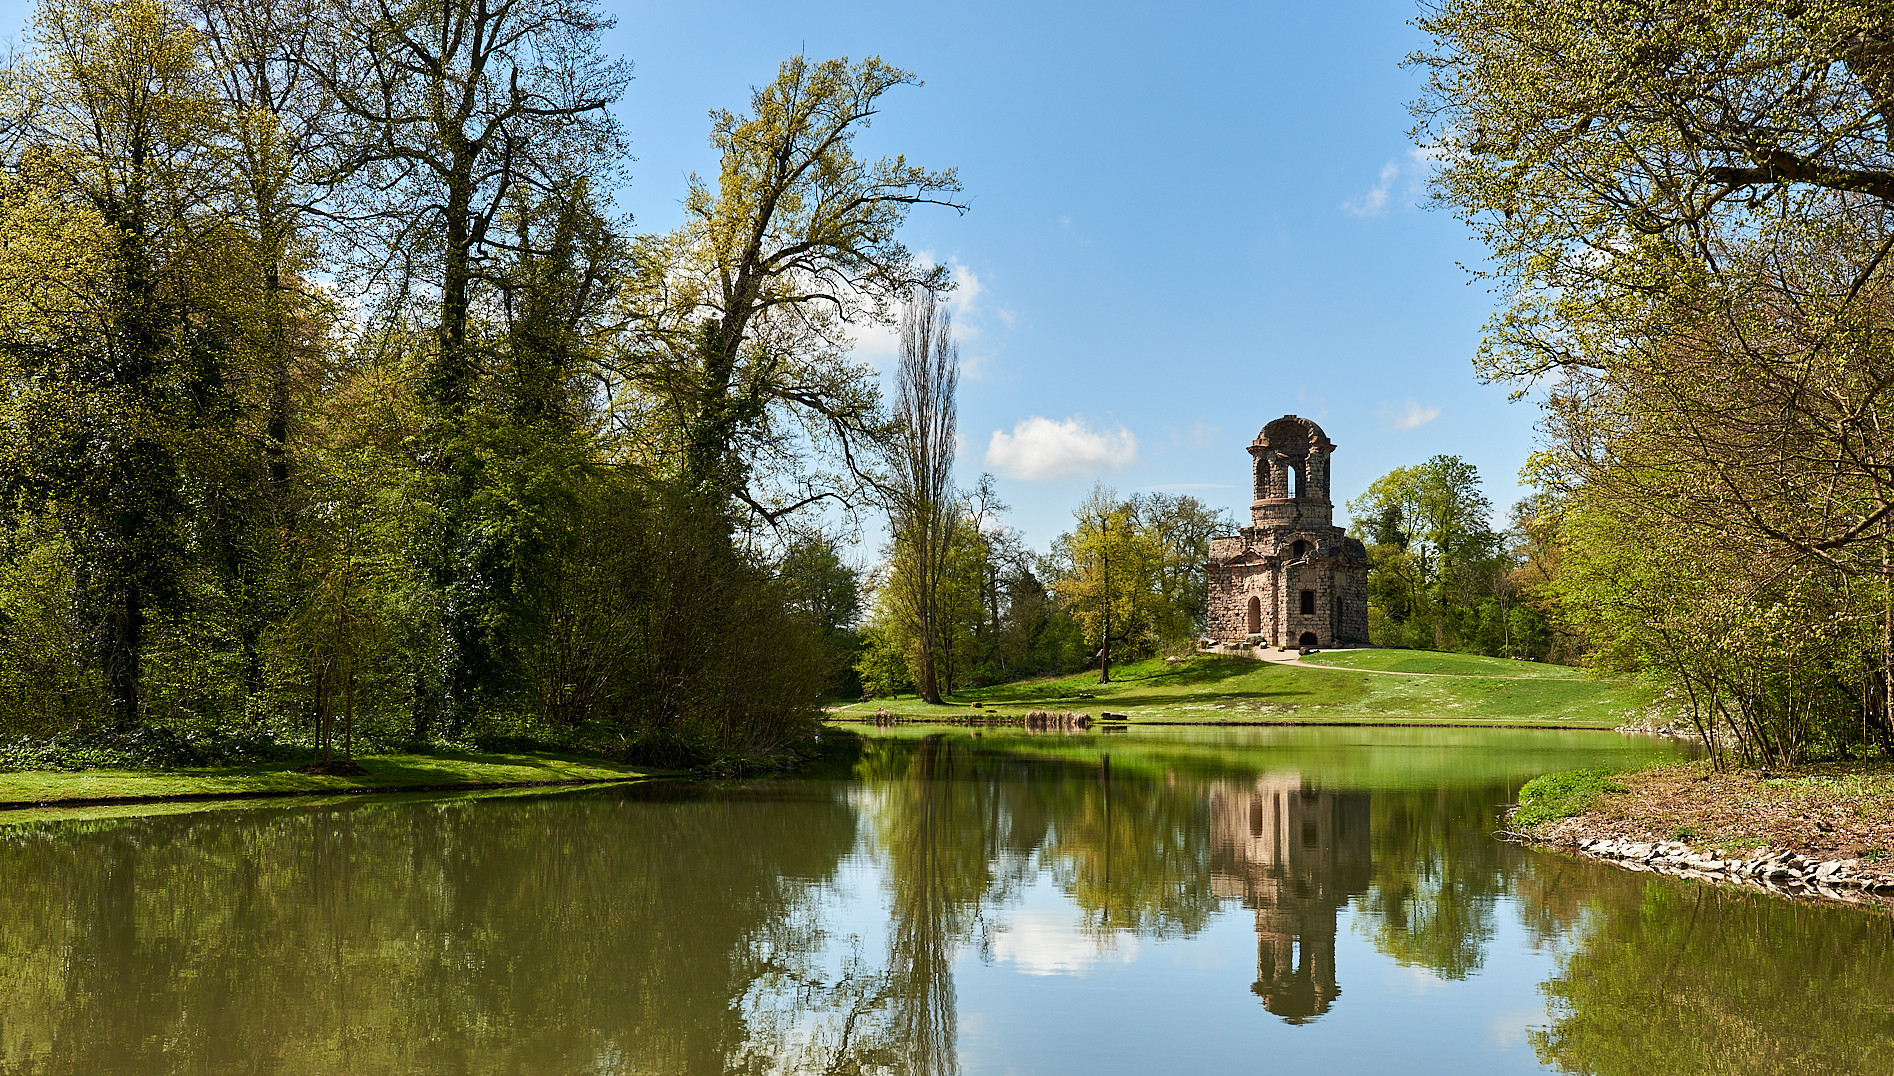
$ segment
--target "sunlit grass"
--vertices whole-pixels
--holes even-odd
[[[1519,807],[1510,820],[1515,828],[1528,827],[1585,813],[1595,805],[1601,796],[1610,793],[1627,793],[1630,789],[1617,781],[1610,770],[1588,769],[1547,774],[1533,779],[1521,788],[1518,798]]]
[[[1318,656],[1357,663],[1308,667],[1267,663],[1236,657],[1200,656],[1170,664],[1156,659],[1115,667],[1111,684],[1099,684],[1096,671],[957,692],[942,706],[929,706],[912,696],[859,702],[836,708],[839,717],[862,716],[883,709],[904,717],[1016,717],[1033,710],[1122,713],[1143,721],[1264,721],[1441,724],[1526,724],[1562,727],[1614,727],[1650,701],[1648,689],[1633,682],[1586,679],[1579,670],[1497,659],[1403,651],[1366,651]],[[1401,666],[1429,662],[1454,671],[1432,674]]]
[[[594,756],[547,752],[490,753],[444,750],[425,753],[357,757],[366,774],[349,776],[296,773],[297,761],[159,771],[99,770],[74,772],[26,771],[0,773],[0,803],[13,804],[148,797],[267,794],[438,787],[471,787],[556,781],[602,781],[642,777],[653,771]]]
[[[1408,650],[1377,649],[1317,653],[1302,658],[1303,663],[1328,667],[1422,674],[1519,678],[1584,679],[1583,670],[1567,666],[1466,654]]]

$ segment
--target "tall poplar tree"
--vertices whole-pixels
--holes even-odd
[[[944,578],[961,513],[955,500],[952,474],[957,438],[958,349],[952,338],[951,316],[932,291],[918,290],[903,307],[900,325],[900,355],[896,389],[896,427],[890,447],[891,487],[890,523],[894,558],[889,578],[917,643],[917,690],[926,702],[941,703],[938,679],[943,634],[948,630],[941,609]]]

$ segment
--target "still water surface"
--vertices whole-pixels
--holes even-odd
[[[1608,734],[1445,730],[1142,729],[1114,736],[908,735],[873,738],[850,771],[823,778],[489,797],[362,801],[0,826],[0,1073],[620,1073],[1679,1072],[1894,1072],[1894,944],[1885,915],[1786,904],[1537,852],[1491,839],[1497,811],[1532,774],[1676,750]]]

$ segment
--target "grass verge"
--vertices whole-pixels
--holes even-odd
[[[1334,723],[1612,728],[1649,703],[1649,689],[1635,682],[1587,679],[1581,671],[1520,661],[1390,650],[1316,655],[1327,664],[1294,665],[1266,663],[1240,657],[1200,656],[1171,664],[1156,659],[1114,667],[1112,684],[1098,684],[1096,671],[957,692],[945,706],[931,706],[912,696],[864,701],[834,708],[837,718],[865,717],[882,708],[901,716],[936,719],[975,716],[1019,717],[1034,709],[1125,713],[1140,721],[1223,723]]]
[[[1593,809],[1606,793],[1628,793],[1630,788],[1619,782],[1617,772],[1600,769],[1589,769],[1541,775],[1523,785],[1518,796],[1519,807],[1509,821],[1513,828],[1524,828],[1583,814]]]
[[[430,789],[450,789],[627,780],[650,776],[659,771],[617,763],[599,756],[550,752],[494,753],[445,750],[356,758],[364,773],[350,776],[305,774],[296,771],[303,760],[159,771],[97,770],[71,772],[25,771],[0,773],[0,807],[70,803],[88,803]]]

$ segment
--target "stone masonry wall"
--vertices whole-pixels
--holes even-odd
[[[1366,550],[1332,522],[1330,455],[1335,447],[1315,422],[1290,415],[1271,421],[1250,445],[1254,499],[1251,504],[1251,525],[1237,535],[1212,539],[1207,573],[1208,599],[1207,634],[1219,641],[1296,647],[1306,632],[1321,646],[1367,642]],[[1249,632],[1248,611],[1252,597],[1261,604],[1260,631]],[[1312,612],[1301,612],[1301,594],[1313,592]],[[1297,540],[1309,543],[1299,558],[1293,550]],[[1301,482],[1290,481],[1291,469],[1300,472]]]

